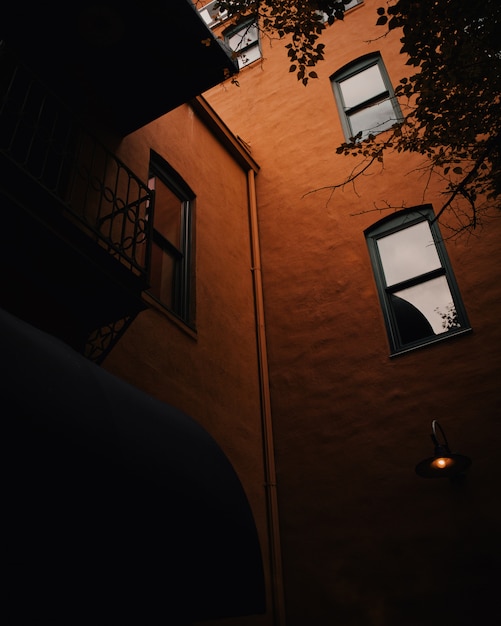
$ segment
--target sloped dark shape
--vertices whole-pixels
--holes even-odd
[[[82,114],[96,117],[123,135],[130,133],[237,73],[238,67],[229,50],[211,33],[190,0],[150,0],[143,2],[132,0],[108,0],[98,3],[25,0],[11,4],[0,25],[0,37],[47,83],[74,108],[78,108]]]
[[[0,155],[0,182],[0,186],[13,190],[11,197],[0,189],[0,206],[4,214],[3,226],[7,235],[0,250],[0,262],[3,268],[0,293],[0,306],[41,330],[60,338],[82,354],[89,334],[94,330],[127,316],[133,318],[146,307],[140,295],[147,283],[138,278],[66,217],[56,200],[48,195],[41,186],[33,185],[30,191],[30,177],[21,175],[6,177],[14,170],[8,168],[9,162]],[[14,180],[34,211],[27,210],[11,198],[15,192]],[[51,219],[52,213],[56,214],[57,220]]]
[[[6,496],[3,509],[6,528],[8,587],[5,591],[13,623],[90,624],[157,624],[178,625],[200,620],[264,612],[264,584],[260,546],[250,506],[235,471],[212,437],[189,416],[147,395],[86,360],[68,346],[0,309],[2,422],[4,430]]]
[[[422,312],[409,302],[392,293],[391,300],[396,320],[402,343],[405,344],[424,339],[435,335],[432,326]]]

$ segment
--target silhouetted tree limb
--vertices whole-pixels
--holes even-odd
[[[404,120],[391,129],[363,140],[357,136],[336,149],[338,154],[361,156],[362,161],[345,180],[312,191],[335,190],[355,181],[367,172],[368,166],[384,162],[385,155],[392,152],[415,153],[425,156],[429,177],[437,175],[446,198],[437,213],[437,220],[449,210],[462,217],[464,228],[476,228],[483,214],[493,208],[500,209],[501,180],[501,4],[498,0],[387,0],[386,4],[378,8],[375,15],[375,23],[385,29],[382,36],[394,31],[400,35],[401,52],[414,73],[401,79],[394,92],[404,112]],[[324,58],[325,45],[319,41],[325,29],[344,16],[344,8],[351,0],[219,0],[218,5],[227,17],[237,21],[252,15],[257,16],[261,32],[283,40],[290,62],[290,69],[304,85],[318,76],[313,68]]]

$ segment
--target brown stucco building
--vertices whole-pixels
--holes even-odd
[[[399,52],[398,32],[381,39],[373,0],[357,3],[325,33],[326,57],[306,88],[290,71],[285,49],[246,23],[244,40],[233,23],[215,23],[185,0],[147,4],[106,2],[68,16],[55,2],[16,17],[5,26],[2,62],[2,200],[5,230],[1,298],[4,353],[2,387],[9,438],[9,552],[12,623],[27,624],[47,616],[53,623],[210,624],[221,626],[414,626],[495,624],[501,616],[495,595],[499,581],[500,513],[498,452],[501,356],[498,220],[493,213],[471,236],[452,236],[459,219],[450,212],[434,222],[442,201],[440,180],[423,181],[420,156],[393,154],[348,187],[329,189],[350,175],[356,160],[337,154],[336,148],[370,118],[383,133],[402,113],[391,89],[408,70]],[[415,473],[415,464],[433,454],[432,429],[441,442],[445,433],[452,452],[470,456],[472,467],[456,478],[424,479]],[[47,16],[66,18],[63,30]]]
[[[492,213],[473,236],[453,236],[459,220],[452,212],[440,219],[440,231],[464,309],[463,332],[414,343],[395,343],[395,321],[386,319],[388,303],[379,294],[368,230],[401,214],[404,208],[430,205],[434,216],[444,203],[439,180],[424,180],[421,155],[389,154],[381,167],[373,167],[352,184],[332,191],[327,186],[343,182],[358,161],[336,154],[336,148],[348,138],[347,125],[354,122],[341,106],[353,94],[336,81],[362,79],[372,89],[370,72],[378,66],[388,90],[410,71],[399,51],[399,32],[382,37],[376,14],[377,2],[366,0],[353,8],[324,34],[325,58],[315,69],[319,76],[305,87],[289,69],[289,60],[280,43],[261,37],[261,59],[243,65],[236,86],[228,81],[214,88],[205,96],[236,134],[248,144],[261,167],[257,182],[273,424],[274,428],[287,624],[394,624],[419,625],[491,622],[500,616],[494,599],[498,576],[500,506],[497,457],[501,337],[497,317],[501,298],[497,268],[499,256],[499,219]],[[430,437],[432,419],[440,421],[454,449],[474,459],[465,484],[421,479],[414,472],[415,463],[433,453]],[[376,63],[363,75],[363,63]]]

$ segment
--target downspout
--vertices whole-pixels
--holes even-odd
[[[271,407],[265,325],[261,265],[261,258],[258,225],[255,179],[254,169],[248,168],[248,197],[251,245],[251,257],[256,315],[256,323],[260,385],[265,481],[269,535],[270,541],[270,563],[273,613],[275,626],[285,626],[285,608],[282,565],[276,475]]]

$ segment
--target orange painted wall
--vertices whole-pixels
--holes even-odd
[[[187,104],[124,139],[117,150],[118,155],[143,179],[147,179],[150,147],[159,153],[179,174],[195,193],[196,273],[196,332],[192,331],[157,305],[140,314],[104,363],[105,368],[155,397],[181,409],[207,429],[229,458],[241,480],[252,507],[261,539],[266,575],[268,558],[267,515],[265,502],[260,393],[250,241],[247,175],[215,138]],[[264,626],[268,623],[266,615],[259,618]]]
[[[226,82],[204,95],[233,131],[248,143],[261,168],[257,181],[267,331],[288,626],[432,625],[442,623],[471,624],[487,611],[495,582],[495,564],[500,555],[499,526],[501,520],[499,451],[501,390],[501,283],[499,275],[501,220],[492,214],[473,235],[447,241],[447,249],[473,330],[470,334],[391,359],[363,230],[390,212],[376,207],[414,206],[430,201],[437,211],[442,200],[436,180],[427,185],[418,168],[422,161],[420,156],[389,155],[382,168],[374,168],[351,188],[307,194],[314,189],[342,181],[357,160],[336,155],[336,148],[344,139],[329,76],[346,63],[372,51],[380,51],[394,86],[409,71],[399,51],[398,32],[384,38],[376,23],[377,0],[367,0],[325,33],[326,59],[315,68],[320,77],[304,87],[290,71],[282,41],[262,40],[263,60],[243,69],[238,78],[239,86]],[[429,434],[433,418],[440,420],[453,450],[469,455],[474,461],[466,486],[456,492],[447,481],[426,481],[415,476],[414,464],[433,453]],[[444,562],[450,579],[444,582]]]

